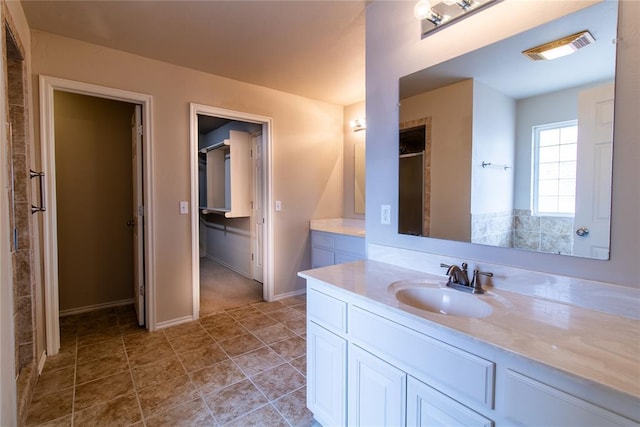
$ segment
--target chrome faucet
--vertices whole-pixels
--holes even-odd
[[[441,267],[449,268],[448,269],[446,274],[450,277],[449,278],[447,285],[451,283],[455,284],[459,284],[467,286],[470,284],[467,271],[468,264],[463,262],[459,268],[457,265],[452,265],[440,264]]]
[[[486,272],[481,272],[477,269],[473,269],[473,275],[470,282],[467,271],[468,265],[466,262],[462,262],[461,267],[454,265],[449,265],[441,263],[440,266],[447,269],[447,275],[449,278],[445,286],[460,290],[476,294],[481,294],[485,292],[482,288],[479,278],[479,275],[483,275],[488,277],[492,277],[494,273]]]

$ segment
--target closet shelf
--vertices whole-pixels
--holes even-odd
[[[201,154],[202,153],[206,153],[211,150],[219,148],[225,145],[230,145],[228,139],[216,143],[205,147],[204,147],[199,150]]]
[[[227,218],[249,217],[251,213],[250,195],[251,183],[251,141],[248,132],[230,130],[228,139],[202,149],[206,154],[206,169],[207,197],[206,206],[200,209],[203,214],[211,213],[223,215]]]
[[[243,213],[238,214],[229,209],[225,208],[202,207],[200,207],[201,213],[205,215],[210,214],[216,214],[223,215],[227,218],[247,217],[248,216]]]

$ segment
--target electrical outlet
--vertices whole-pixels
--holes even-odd
[[[390,205],[381,205],[381,224],[386,225],[390,225],[391,223],[391,217],[390,219],[391,213],[391,209]]]

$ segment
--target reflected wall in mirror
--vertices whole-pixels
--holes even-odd
[[[538,27],[400,79],[399,232],[435,238],[600,259],[609,259],[614,87],[618,5],[616,1],[604,1]],[[587,29],[596,41],[570,55],[552,60],[535,61],[521,54],[525,50]],[[417,133],[422,141],[407,144],[405,135]]]
[[[357,214],[365,214],[365,142],[359,141],[354,144],[354,212]]]

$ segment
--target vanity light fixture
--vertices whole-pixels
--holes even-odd
[[[595,39],[590,32],[585,30],[581,32],[556,40],[544,44],[524,51],[522,53],[533,60],[550,60],[566,56],[575,52],[580,49],[589,45],[595,43]]]
[[[471,15],[503,0],[440,0],[435,0],[439,3],[432,5],[429,0],[419,0],[414,7],[414,16],[421,21],[421,37],[423,38],[455,22]]]
[[[455,5],[457,5],[464,10],[466,10],[472,6],[473,2],[472,0],[461,0],[459,1],[455,0],[443,0],[443,3],[450,6]]]
[[[361,118],[362,119],[355,119],[350,121],[349,124],[352,129],[354,132],[361,131],[366,129],[366,120]]]
[[[436,26],[440,24],[444,17],[432,9],[431,4],[428,0],[419,0],[414,7],[414,15],[417,19],[421,20],[427,20]]]

